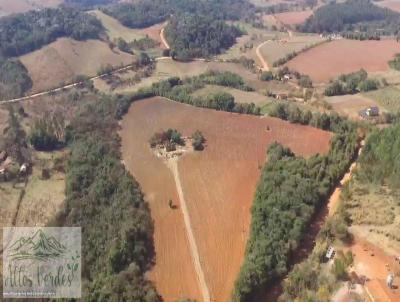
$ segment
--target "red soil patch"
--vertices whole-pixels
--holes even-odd
[[[358,238],[351,246],[350,248],[354,255],[354,268],[358,275],[363,275],[371,280],[366,282],[366,287],[374,298],[378,301],[393,302],[400,301],[400,277],[395,278],[394,286],[398,288],[392,289],[387,288],[385,280],[387,276],[390,272],[395,272],[399,270],[399,265],[394,260],[394,255],[389,256],[377,247]]]
[[[162,41],[161,37],[160,36],[161,30],[167,25],[164,23],[159,23],[161,24],[156,24],[150,27],[146,28],[140,31],[144,34],[147,35],[152,39],[160,43],[160,48],[162,49],[166,49],[165,45]]]
[[[388,8],[395,11],[400,12],[400,2],[397,0],[386,0],[382,1],[378,1],[373,4],[375,4],[384,7]]]
[[[389,70],[388,61],[392,59],[395,54],[400,52],[400,44],[394,40],[370,41],[360,41],[343,39],[320,45],[305,52],[296,57],[287,64],[287,66],[311,77],[316,82],[327,82],[331,79],[341,74],[353,72],[363,68],[369,72],[384,71]]]
[[[229,301],[233,286],[243,260],[250,222],[250,209],[260,172],[259,167],[264,164],[267,146],[276,141],[291,148],[298,154],[307,156],[328,151],[331,133],[306,126],[295,125],[278,119],[233,114],[188,106],[159,98],[154,98],[133,103],[122,123],[122,153],[126,166],[140,183],[150,206],[155,224],[156,265],[150,275],[165,301],[175,301],[182,297],[191,297],[202,301],[193,266],[182,216],[181,209],[171,210],[168,206],[168,199],[172,198],[175,204],[179,204],[173,177],[165,163],[154,155],[148,145],[148,140],[154,132],[168,128],[176,128],[186,136],[199,129],[208,141],[205,151],[183,155],[179,160],[178,168],[185,198],[199,251],[200,259],[212,301]]]
[[[275,14],[276,19],[280,22],[286,25],[292,26],[293,25],[301,24],[302,23],[309,17],[313,14],[313,10],[307,10],[303,11],[299,11],[287,12]]]

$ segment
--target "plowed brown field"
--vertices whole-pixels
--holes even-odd
[[[316,82],[327,82],[331,79],[341,74],[353,72],[363,68],[369,72],[384,71],[389,70],[388,61],[392,59],[395,54],[400,52],[400,44],[394,40],[370,41],[360,41],[343,39],[320,45],[305,52],[299,55],[289,62],[287,66],[311,77]]]
[[[277,20],[286,25],[292,26],[293,25],[301,24],[302,23],[309,17],[313,14],[313,10],[307,10],[303,11],[300,11],[286,12],[275,14],[275,16]]]
[[[183,297],[188,297],[203,301],[187,237],[181,206],[175,210],[169,208],[168,201],[171,197],[175,205],[180,205],[174,176],[162,159],[156,157],[149,148],[148,141],[154,132],[169,128],[176,128],[186,137],[199,128],[207,140],[205,151],[190,153],[179,158],[178,171],[184,197],[187,206],[205,280],[211,297],[211,301],[229,301],[234,282],[242,262],[250,221],[250,209],[260,172],[259,167],[264,163],[267,146],[276,141],[291,148],[295,153],[307,156],[328,151],[331,133],[306,126],[295,125],[275,118],[240,115],[193,107],[159,98],[153,98],[133,103],[122,123],[122,154],[126,166],[139,182],[150,205],[152,215],[155,225],[156,264],[150,275],[165,301],[176,301]]]

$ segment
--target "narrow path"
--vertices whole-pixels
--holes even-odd
[[[161,29],[160,34],[160,36],[161,40],[164,45],[166,49],[170,49],[170,46],[166,39],[164,34],[165,26]]]
[[[269,71],[270,69],[267,62],[266,61],[262,55],[260,49],[265,45],[270,42],[272,42],[272,40],[267,40],[259,45],[256,49],[256,54],[259,59],[261,63],[261,69],[264,71]]]
[[[204,302],[211,302],[209,290],[206,282],[204,273],[202,268],[199,254],[198,249],[193,232],[189,213],[186,202],[184,196],[183,189],[180,180],[178,166],[178,158],[170,158],[167,163],[174,176],[176,186],[184,219],[184,222],[189,242],[192,257],[195,269],[199,283],[200,290],[202,294]]]

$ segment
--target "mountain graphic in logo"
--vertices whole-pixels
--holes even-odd
[[[8,248],[10,260],[32,260],[47,261],[59,258],[65,254],[67,250],[65,246],[52,236],[47,236],[42,230],[38,230],[33,236],[23,237],[20,238],[16,241]]]

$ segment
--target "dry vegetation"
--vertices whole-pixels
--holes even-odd
[[[394,54],[400,52],[400,44],[394,40],[368,41],[362,41],[342,39],[327,43],[311,49],[303,53],[296,57],[287,64],[288,67],[310,76],[316,82],[327,82],[331,79],[336,77],[341,74],[351,73],[363,68],[368,72],[383,71],[389,70],[388,61],[393,58]]]
[[[359,119],[359,111],[371,106],[377,106],[377,104],[373,98],[366,97],[360,94],[355,95],[347,95],[341,96],[325,97],[325,101],[332,106],[332,109],[339,113],[355,119]]]
[[[272,41],[264,45],[261,49],[261,53],[268,63],[272,66],[273,63],[291,53],[300,51],[306,47],[307,47],[321,42],[325,40],[318,35],[303,35],[297,34],[292,37],[284,39],[277,41]]]
[[[390,112],[395,113],[400,111],[400,88],[397,86],[389,86],[378,90],[369,92],[364,94],[365,97],[372,99],[377,102],[380,106],[382,106]]]
[[[275,14],[276,19],[280,22],[284,24],[292,27],[292,26],[303,23],[305,20],[313,14],[313,10],[305,10],[303,11],[297,11],[287,12]]]
[[[400,227],[400,192],[393,191],[384,186],[377,186],[369,184],[362,184],[358,182],[353,182],[351,188],[351,199],[346,202],[352,223],[351,231],[363,238],[368,238],[369,241],[389,252],[395,250],[400,251],[400,235],[398,231]]]
[[[240,75],[248,85],[259,91],[265,91],[268,87],[269,84],[258,79],[258,74],[251,71],[239,64],[231,63],[199,61],[194,61],[187,63],[175,61],[168,59],[158,60],[157,63],[156,68],[151,77],[143,79],[140,83],[130,86],[116,89],[115,92],[119,93],[136,91],[137,89],[151,85],[151,84],[170,77],[177,76],[181,78],[189,77],[202,74],[210,70],[219,71],[229,71]],[[94,81],[95,87],[103,91],[107,91],[110,89],[102,79],[97,79]],[[289,89],[291,86],[274,83],[273,85],[280,88],[279,90]]]
[[[123,25],[116,19],[97,10],[91,12],[91,14],[95,15],[102,23],[105,28],[108,36],[112,42],[115,39],[121,38],[128,42],[132,42],[134,39],[138,40],[147,36],[154,40],[159,42],[162,49],[164,46],[161,42],[160,33],[161,29],[166,25],[163,23],[157,24],[147,28],[141,29],[135,29],[129,28]]]
[[[149,148],[148,140],[157,130],[169,128],[175,128],[186,136],[199,129],[207,139],[205,151],[183,155],[179,160],[178,167],[183,190],[199,251],[200,259],[212,300],[219,301],[228,301],[242,261],[249,228],[251,203],[260,172],[259,168],[265,160],[266,147],[275,141],[291,148],[298,154],[307,155],[328,151],[331,134],[311,127],[295,125],[278,119],[234,114],[197,108],[157,98],[134,102],[124,119],[121,132],[123,158],[127,167],[140,183],[150,205],[155,225],[156,264],[151,276],[165,301],[174,301],[184,297],[201,298],[193,267],[174,179],[172,174],[161,158],[157,158]],[[179,208],[173,211],[168,205],[170,198]]]
[[[58,86],[62,83],[70,82],[78,75],[89,75],[94,76],[100,67],[109,64],[116,66],[123,64],[125,65],[131,63],[135,57],[117,50],[111,50],[106,43],[98,40],[77,41],[67,38],[62,38],[36,51],[25,55],[20,58],[23,64],[26,66],[33,81],[33,87],[31,92],[36,92],[52,88]]]

